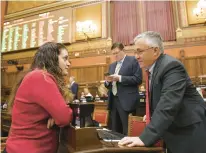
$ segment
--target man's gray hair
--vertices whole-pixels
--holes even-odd
[[[134,44],[135,42],[135,45],[138,40],[143,38],[143,40],[144,38],[148,46],[153,47],[157,47],[159,48],[161,53],[165,52],[164,51],[163,40],[161,36],[158,32],[148,31],[146,32],[144,32],[138,35],[134,38]]]

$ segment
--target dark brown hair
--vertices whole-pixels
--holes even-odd
[[[30,72],[37,68],[40,69],[41,69],[53,75],[56,80],[59,90],[66,101],[68,100],[72,100],[73,98],[72,94],[66,87],[61,68],[59,66],[59,62],[58,57],[62,49],[67,49],[63,44],[51,42],[48,42],[39,47],[39,48],[34,57],[33,64],[32,62],[31,67],[29,71]],[[11,94],[8,106],[9,106],[9,110],[10,112],[13,105],[16,93],[25,75],[17,82],[18,83],[14,87]]]
[[[124,49],[124,45],[121,43],[119,42],[117,42],[113,44],[111,48],[112,51],[114,49],[117,48],[120,50],[123,50]]]

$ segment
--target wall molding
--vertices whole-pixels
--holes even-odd
[[[5,15],[4,18],[5,22],[13,20],[16,20],[22,18],[39,14],[50,11],[54,11],[59,9],[68,8],[66,7],[76,8],[86,6],[93,4],[101,3],[105,1],[101,0],[96,0],[88,1],[77,0],[73,1],[58,1],[54,3],[52,3],[45,5],[39,6],[31,9],[27,9],[22,11],[17,12]]]
[[[99,56],[107,56],[111,55],[111,46],[106,46],[108,47],[103,46],[105,47],[87,49],[83,50],[69,51],[69,55],[70,59],[83,58]],[[204,38],[198,38],[200,37],[194,38],[189,38],[181,43],[173,42],[165,42],[164,44],[164,48],[167,49],[180,48],[184,47],[201,46],[205,46],[206,44],[205,45],[206,36],[205,36],[203,41],[197,41]],[[2,66],[8,66],[7,61],[12,59],[16,59],[19,63],[20,64],[31,64],[31,63],[33,59],[34,54],[30,54],[33,56],[22,58],[4,58],[4,54],[3,53]],[[128,53],[133,53],[135,49],[135,46],[133,45],[131,46],[125,46],[125,52]],[[34,53],[37,51],[33,51]]]
[[[94,4],[96,4],[104,2],[103,0],[96,0],[94,1],[80,1],[83,2],[78,4],[74,4],[70,7],[74,8],[77,8],[86,6]]]

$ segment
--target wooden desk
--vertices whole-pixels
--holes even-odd
[[[90,128],[84,128],[78,129],[70,128],[64,129],[65,131],[61,133],[60,139],[60,143],[58,153],[117,153],[126,153],[130,152],[143,153],[162,153],[164,152],[163,148],[159,147],[131,147],[133,148],[125,147],[119,147],[117,143],[112,142],[108,142],[100,141],[98,138],[96,128],[92,127]]]
[[[107,110],[108,102],[94,102],[95,108],[97,110]]]
[[[108,143],[107,145],[103,144],[102,148],[95,149],[91,149],[80,151],[76,151],[72,152],[68,147],[68,146],[64,144],[60,144],[59,148],[58,153],[131,153],[129,152],[138,153],[164,153],[164,150],[162,148],[158,147],[131,147],[133,148],[125,147],[119,147],[116,142],[114,145],[114,146]]]

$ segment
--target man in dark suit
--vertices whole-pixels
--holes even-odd
[[[151,122],[147,125],[142,134],[138,137],[126,137],[122,139],[119,143],[120,145],[135,146],[151,146],[161,138],[165,141],[169,153],[206,153],[206,107],[204,103],[202,98],[196,90],[191,81],[182,63],[176,59],[170,56],[163,53],[163,44],[160,34],[155,32],[150,31],[139,35],[135,38],[135,42],[136,48],[135,55],[139,63],[141,68],[147,69],[150,73],[150,104]]]
[[[75,81],[75,79],[72,75],[69,80],[70,82],[70,88],[72,92],[74,95],[74,100],[77,99],[78,99],[78,85]]]
[[[108,97],[109,105],[109,110],[111,110],[111,116],[112,130],[126,135],[128,131],[128,114],[131,113],[135,112],[137,106],[139,101],[138,85],[142,83],[142,72],[137,61],[136,61],[135,57],[131,56],[127,56],[124,51],[124,47],[123,44],[119,43],[114,43],[112,47],[111,46],[112,53],[115,58],[116,62],[112,63],[109,67],[109,75],[105,77],[106,81],[105,83],[105,87],[109,89],[108,93],[109,99]]]

